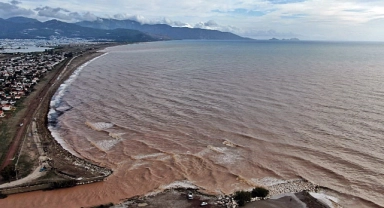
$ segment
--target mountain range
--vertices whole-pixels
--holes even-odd
[[[76,24],[81,26],[100,29],[104,29],[108,30],[120,28],[136,30],[150,34],[157,37],[169,39],[199,39],[222,40],[235,40],[246,39],[232,33],[227,32],[223,32],[215,30],[210,30],[197,28],[177,27],[173,27],[169,25],[165,24],[142,24],[136,21],[132,20],[121,20],[111,19],[99,18],[94,21],[84,21],[76,23]]]
[[[214,30],[209,30],[196,28],[174,27],[164,24],[156,24],[152,25],[148,24],[142,24],[136,21],[130,20],[102,19],[100,18],[94,21],[85,21],[74,23],[68,23],[56,20],[50,20],[45,22],[41,22],[35,19],[23,17],[14,17],[6,19],[0,19],[0,39],[8,38],[13,39],[48,39],[53,36],[57,37],[78,38],[93,40],[98,40],[124,42],[140,42],[164,40],[200,39],[221,40],[238,40],[247,39],[231,33]]]

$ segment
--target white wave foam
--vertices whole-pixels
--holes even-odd
[[[129,170],[133,170],[141,166],[149,164],[148,162],[138,162],[134,164],[129,168]]]
[[[231,147],[237,147],[237,145],[227,140],[226,139],[223,143],[223,144],[228,146]]]
[[[64,105],[66,106],[60,106],[55,109],[58,111],[59,111],[63,112],[71,109],[71,106]]]
[[[216,147],[209,145],[208,144],[207,148],[213,151],[220,153],[224,153],[227,149],[226,147]]]
[[[52,117],[52,114],[53,116],[56,112],[57,111],[52,108],[50,108],[47,116],[48,117],[48,121],[51,121]]]
[[[91,128],[97,131],[102,131],[106,129],[110,128],[114,126],[114,124],[105,122],[98,122],[94,123],[87,121],[84,123]]]
[[[226,147],[216,147],[209,145],[207,147],[208,149],[213,151],[217,153],[219,153],[219,155],[214,156],[215,159],[218,163],[223,164],[233,164],[240,159],[240,156],[235,153],[228,151],[228,148]]]
[[[155,154],[140,155],[132,156],[132,158],[138,160],[152,158],[162,157],[167,156],[166,154],[162,153],[153,153]]]
[[[90,63],[95,60],[108,54],[109,53],[106,53],[102,55],[94,58],[91,60],[85,63],[76,69],[70,77],[62,84],[61,84],[59,88],[54,95],[51,100],[50,107],[53,108],[58,107],[59,104],[66,91],[67,87],[71,85],[73,82],[79,75],[82,70]]]
[[[85,63],[76,69],[70,77],[62,84],[61,84],[56,92],[53,96],[50,103],[50,108],[49,112],[47,116],[50,121],[52,118],[52,114],[53,116],[56,112],[55,108],[59,106],[62,98],[66,92],[66,88],[72,84],[74,80],[78,77],[80,73],[85,67],[86,66],[93,61],[108,54],[108,53],[103,54],[103,55],[96,57]],[[80,157],[80,155],[78,154],[61,138],[59,133],[51,126],[47,126],[50,131],[52,136],[62,147],[63,148],[68,151],[72,154],[77,156]]]
[[[186,180],[182,180],[184,181],[176,181],[170,184],[161,186],[159,187],[163,190],[174,188],[188,188],[197,189],[198,187],[191,182]]]
[[[104,140],[96,142],[97,147],[102,150],[105,151],[107,151],[114,147],[116,144],[120,142],[120,140]]]
[[[144,196],[153,196],[157,194],[162,192],[163,191],[169,189],[182,188],[189,189],[187,188],[194,189],[198,189],[198,187],[191,182],[186,180],[182,180],[184,181],[176,181],[171,183],[167,185],[162,185],[155,191],[149,193]]]
[[[56,141],[62,146],[62,148],[68,151],[73,155],[78,156],[76,157],[81,157],[78,153],[71,148],[60,136],[60,135],[54,128],[54,127],[49,126],[48,129],[50,130],[51,134]]]
[[[109,135],[111,137],[115,139],[121,140],[123,138],[121,136],[125,134],[126,133],[114,133],[110,132]]]

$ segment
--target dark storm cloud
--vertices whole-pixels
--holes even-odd
[[[0,17],[5,18],[7,18],[15,16],[29,16],[34,14],[34,12],[32,10],[19,7],[19,6],[16,5],[20,3],[19,1],[11,1],[10,3],[6,3],[0,2]]]
[[[58,7],[56,8],[46,6],[44,7],[39,7],[34,10],[37,12],[38,16],[49,18],[53,18],[66,21],[75,21],[88,20],[90,21],[95,20],[98,18],[96,16],[89,12],[87,12],[83,14],[81,14],[77,12],[72,12],[66,9]]]
[[[10,3],[13,5],[21,4],[21,2],[16,0],[12,0]]]

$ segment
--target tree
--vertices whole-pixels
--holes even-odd
[[[8,198],[7,197],[7,195],[0,193],[0,199]]]
[[[4,180],[9,181],[14,178],[16,178],[17,173],[15,169],[15,166],[13,165],[7,165],[4,169],[0,171],[0,175],[2,176]]]
[[[251,192],[243,191],[237,191],[235,194],[234,198],[236,202],[237,202],[239,206],[243,206],[248,202],[251,200]]]
[[[253,189],[251,193],[252,193],[252,197],[260,197],[264,198],[264,197],[268,196],[269,192],[269,190],[265,188],[261,187],[257,187]]]
[[[73,57],[73,53],[71,52],[67,53],[64,55],[64,57],[69,58]]]

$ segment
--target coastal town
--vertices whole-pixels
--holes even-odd
[[[68,78],[77,68],[89,60],[102,54],[98,51],[106,47],[115,45],[115,43],[76,43],[59,45],[43,51],[34,51],[35,47],[25,49],[31,51],[25,52],[0,52],[0,94],[1,104],[0,109],[1,113],[0,124],[0,199],[12,194],[27,192],[37,190],[53,189],[102,181],[113,172],[109,169],[101,167],[83,159],[75,156],[63,149],[51,135],[46,125],[50,100],[62,82]]]
[[[52,70],[54,66],[63,61],[65,55],[63,52],[59,53],[53,53],[49,51],[43,53],[22,53],[12,57],[0,61],[0,96],[1,106],[0,117],[4,117],[8,114],[6,113],[16,109],[15,105],[16,105],[18,101],[24,97],[29,95],[33,89],[34,85],[38,83],[40,79],[42,79],[47,72]]]

